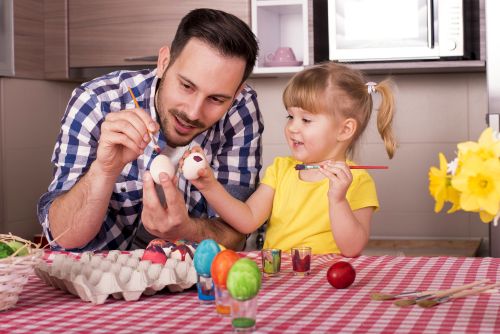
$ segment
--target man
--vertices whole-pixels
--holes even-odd
[[[55,168],[54,179],[38,203],[38,215],[48,241],[55,240],[52,248],[78,251],[106,249],[128,249],[145,246],[151,238],[158,237],[169,240],[183,239],[198,242],[209,237],[229,248],[241,249],[246,238],[217,218],[200,193],[180,174],[177,186],[165,173],[161,174],[160,194],[164,193],[167,205],[162,205],[148,170],[152,160],[156,155],[150,133],[157,141],[163,153],[176,163],[185,150],[197,144],[202,147],[220,182],[234,195],[242,199],[247,198],[255,187],[261,166],[261,137],[263,125],[255,93],[245,82],[253,69],[258,51],[256,38],[246,24],[234,16],[218,10],[198,9],[191,12],[182,19],[170,48],[165,46],[160,49],[156,70],[117,71],[83,84],[74,91],[67,107],[52,158]],[[130,87],[140,106],[136,108],[127,87]]]

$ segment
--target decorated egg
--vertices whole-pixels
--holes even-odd
[[[191,262],[193,259],[193,252],[189,245],[183,244],[177,244],[179,245],[175,245],[172,249],[171,257],[178,260]]]
[[[256,296],[260,290],[261,284],[261,273],[256,263],[250,259],[246,258],[242,258],[235,262],[228,272],[226,284],[230,294],[234,299],[241,300],[247,300]]]
[[[184,161],[182,168],[182,172],[184,176],[187,180],[192,180],[198,178],[198,171],[201,169],[206,167],[207,165],[204,155],[198,152],[193,152],[187,156]]]
[[[215,257],[212,263],[211,268],[211,275],[214,283],[219,286],[225,288],[226,286],[226,282],[228,273],[233,264],[241,258],[237,253],[229,249],[225,249],[218,253]]]
[[[165,173],[169,175],[171,177],[173,177],[175,173],[175,167],[167,156],[161,154],[157,156],[153,159],[153,160],[150,167],[150,172],[154,181],[156,184],[160,184],[160,173],[164,172]]]
[[[158,238],[157,238],[155,239],[154,239],[149,242],[147,247],[155,245],[157,245],[163,248],[166,247],[168,242],[166,240]]]
[[[161,246],[156,244],[152,244],[154,245],[149,245],[145,250],[141,258],[141,260],[145,260],[144,261],[148,260],[152,262],[152,263],[165,264],[167,260],[167,256]]]
[[[195,269],[199,275],[206,276],[210,276],[210,271],[212,262],[214,258],[220,250],[219,246],[214,240],[210,239],[206,239],[200,242],[195,252],[193,261]]]

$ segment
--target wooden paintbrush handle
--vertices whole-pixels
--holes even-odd
[[[454,299],[468,296],[475,295],[488,290],[493,289],[499,286],[500,286],[500,283],[493,283],[495,284],[486,285],[486,286],[473,289],[456,293],[449,297]]]
[[[482,284],[489,283],[490,279],[482,279],[484,280],[476,281],[471,283],[456,287],[444,290],[436,291],[438,292],[434,293],[434,297],[438,298],[447,296],[452,295],[458,292],[469,289]]]

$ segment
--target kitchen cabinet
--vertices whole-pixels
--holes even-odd
[[[122,66],[130,66],[148,64],[152,65],[156,63],[156,57],[161,46],[170,45],[178,25],[182,17],[191,10],[209,6],[205,1],[185,1],[163,0],[136,1],[126,0],[68,0],[69,48],[69,68],[77,68]],[[209,7],[226,11],[235,15],[250,24],[250,0],[218,0],[210,2]]]
[[[254,71],[254,75],[264,74],[269,74],[290,73],[299,71],[306,66],[311,65],[313,53],[312,43],[312,15],[308,15],[312,12],[312,2],[307,0],[254,0],[252,3],[252,29],[259,40],[260,51]],[[275,60],[275,54],[278,48],[290,48],[295,56],[292,60],[281,61]]]
[[[36,78],[42,78],[44,75],[44,67],[39,65],[44,63],[44,44],[43,46],[44,33],[43,2],[32,0],[1,0],[0,8],[1,12],[0,40],[2,51],[0,57],[0,63],[2,63],[0,75]]]

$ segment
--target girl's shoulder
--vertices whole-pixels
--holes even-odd
[[[289,156],[279,156],[274,158],[272,165],[269,167],[272,167],[280,170],[287,169],[291,168],[294,169],[296,164],[301,163]]]

